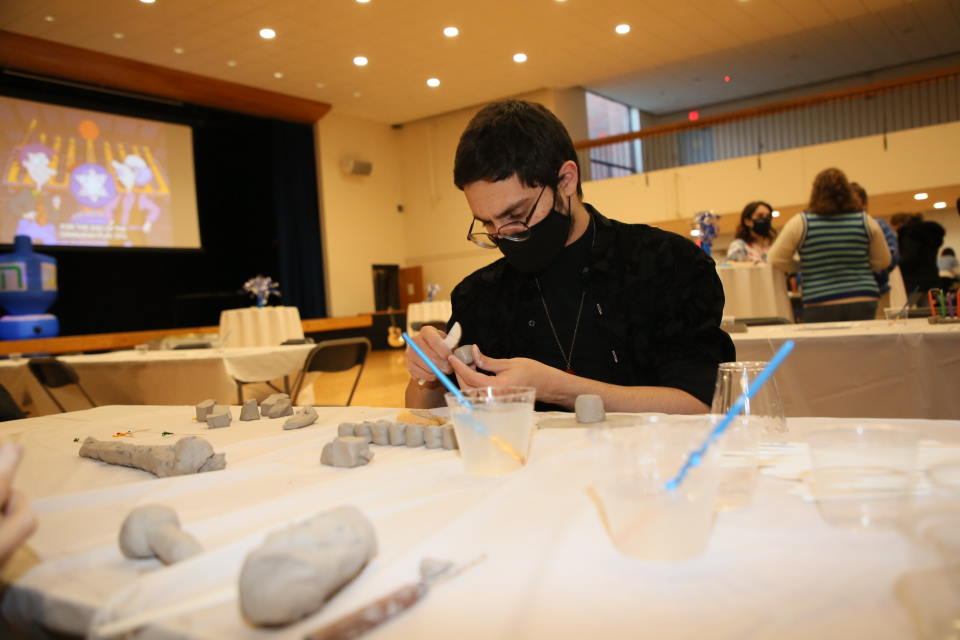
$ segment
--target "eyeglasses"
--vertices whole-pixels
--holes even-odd
[[[483,232],[474,232],[473,229],[476,219],[471,220],[468,230],[467,239],[480,247],[489,249],[496,248],[499,240],[506,240],[516,242],[526,241],[530,236],[530,229],[528,224],[534,213],[545,189],[545,184],[524,221],[513,221],[500,226],[494,234]]]

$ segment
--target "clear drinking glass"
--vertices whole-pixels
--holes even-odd
[[[703,553],[708,545],[712,529],[719,478],[718,454],[713,449],[709,450],[700,464],[692,469],[678,488],[671,491],[665,489],[666,482],[676,475],[690,452],[702,443],[712,425],[709,417],[646,416],[637,418],[635,425],[612,430],[609,440],[600,445],[600,456],[607,464],[599,466],[592,488],[592,494],[611,541],[623,555],[648,561],[677,562],[693,558]]]
[[[451,413],[461,457],[467,472],[475,475],[494,476],[518,470],[523,464],[500,446],[491,438],[481,434],[476,427],[481,426],[494,436],[510,447],[525,460],[528,456],[534,425],[534,404],[537,391],[531,387],[482,387],[462,392],[472,406],[472,411],[463,406],[454,394],[446,393],[445,398]]]
[[[768,363],[760,361],[752,362],[729,362],[720,364],[711,409],[711,414],[725,415],[740,396],[759,375]],[[753,425],[761,430],[763,437],[775,437],[787,433],[787,428],[783,407],[775,376],[772,376],[744,406],[742,416],[749,416]]]
[[[717,509],[721,511],[743,508],[751,504],[756,485],[759,462],[759,446],[762,434],[767,421],[753,416],[738,416],[730,424],[715,446],[719,447],[721,455],[720,466],[720,483],[717,501]],[[711,422],[714,426],[723,419],[724,415],[711,415]]]

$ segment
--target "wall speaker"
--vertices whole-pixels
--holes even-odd
[[[372,162],[350,158],[346,158],[341,161],[341,167],[344,173],[351,175],[369,176],[372,172]]]

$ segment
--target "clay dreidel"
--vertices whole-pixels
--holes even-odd
[[[454,350],[454,356],[458,358],[462,362],[467,365],[472,365],[474,361],[473,358],[473,345],[462,345]]]
[[[372,442],[371,423],[365,421],[361,423],[356,425],[354,431],[354,435],[358,437],[365,438],[368,443]]]
[[[181,530],[179,520],[175,511],[166,505],[153,504],[139,507],[132,510],[123,523],[119,535],[119,545],[122,552],[127,558],[143,558],[156,557],[166,564],[172,564],[201,553],[203,549],[192,536]]]
[[[243,403],[239,419],[242,421],[246,421],[259,420],[261,416],[258,409],[256,399],[249,399]]]
[[[351,437],[355,435],[355,429],[356,425],[353,423],[342,423],[338,425],[338,436],[342,437],[347,436]]]
[[[369,444],[365,438],[354,436],[336,437],[324,446],[321,456],[321,464],[332,466],[348,468],[365,465],[371,460],[374,454],[370,451]]]
[[[207,399],[197,404],[195,408],[196,412],[196,418],[198,422],[204,422],[209,414],[215,409],[215,400],[211,399]]]
[[[393,446],[400,446],[406,443],[405,437],[407,424],[402,422],[398,422],[394,423],[391,423],[389,427],[389,443]]]
[[[606,419],[604,407],[602,398],[598,395],[584,394],[576,397],[575,402],[575,411],[577,423],[586,424],[602,422]]]
[[[207,416],[206,421],[209,428],[220,428],[230,426],[232,418],[229,407],[222,406],[218,406]]]
[[[261,415],[266,417],[268,413],[277,402],[282,399],[289,399],[288,395],[284,393],[276,393],[269,396],[261,402]]]
[[[310,425],[316,422],[318,415],[315,409],[311,406],[306,406],[287,420],[283,426],[283,430],[289,430],[302,428]]]
[[[423,432],[424,426],[419,424],[406,424],[405,442],[407,447],[418,447],[424,445],[424,436]]]
[[[442,428],[436,425],[423,426],[423,436],[424,444],[427,449],[432,449],[441,448],[443,443]]]
[[[373,443],[379,445],[389,445],[390,441],[389,434],[390,422],[385,420],[378,420],[370,425],[370,429]]]
[[[294,411],[291,401],[288,397],[281,398],[276,401],[265,414],[267,418],[278,418],[293,415]]]

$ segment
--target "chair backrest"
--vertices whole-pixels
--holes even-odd
[[[308,344],[314,344],[315,342],[313,338],[307,337],[302,338],[293,338],[285,340],[281,343],[281,346],[301,345]]]
[[[304,371],[336,372],[345,371],[357,365],[362,366],[371,348],[371,343],[367,338],[357,337],[322,341],[315,346],[305,360]]]
[[[0,383],[0,421],[7,421],[25,418],[26,415],[20,408],[4,386]]]
[[[171,350],[201,349],[208,349],[212,348],[212,344],[209,342],[192,342],[190,343],[180,343],[173,346]]]
[[[70,384],[78,384],[79,380],[77,373],[69,364],[54,357],[43,357],[39,358],[33,358],[28,361],[28,366],[33,374],[43,386],[51,388],[58,388]]]

